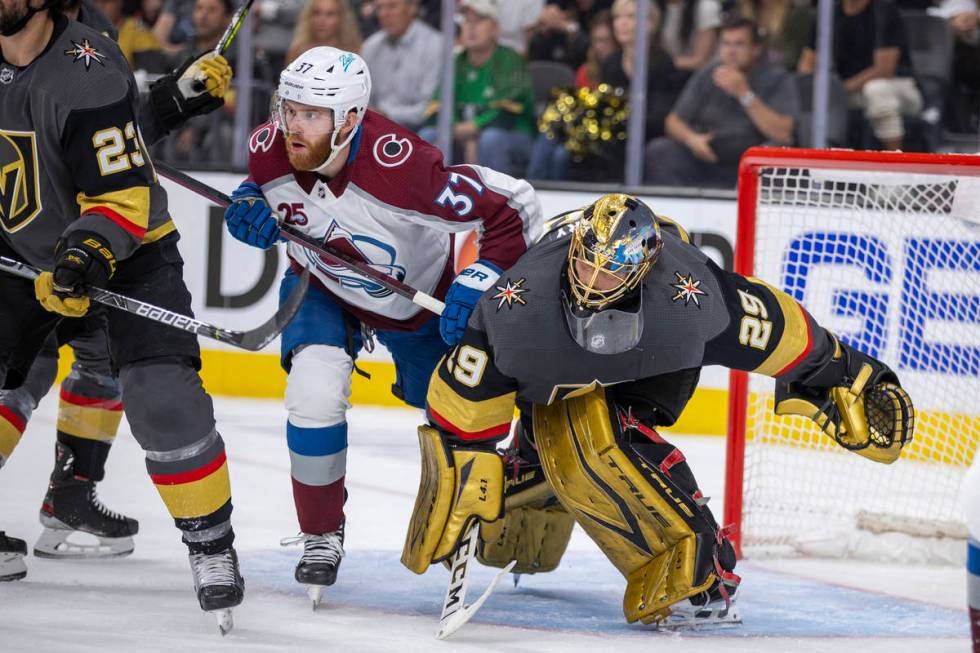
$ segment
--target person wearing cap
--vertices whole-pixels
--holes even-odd
[[[497,21],[498,9],[496,0],[463,0],[460,9],[462,51],[457,55],[455,65],[455,105],[453,109],[453,140],[462,153],[463,162],[477,164],[509,174],[518,174],[527,161],[535,131],[535,120],[533,88],[526,61],[512,49],[498,44],[499,25]],[[440,92],[438,88],[428,110],[430,125],[420,130],[421,137],[433,143],[436,137],[435,122],[439,107]]]

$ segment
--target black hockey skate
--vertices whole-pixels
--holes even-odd
[[[339,530],[321,535],[315,535],[302,533],[294,537],[282,539],[281,545],[286,546],[303,542],[304,552],[295,570],[295,580],[307,586],[307,592],[312,602],[312,608],[316,610],[324,587],[335,584],[340,563],[345,553],[343,548],[344,528],[342,524]]]
[[[24,578],[27,574],[27,569],[24,559],[27,554],[26,542],[20,539],[7,536],[4,531],[0,531],[0,582],[18,580]]]
[[[231,547],[214,554],[193,553],[188,554],[193,577],[195,590],[201,609],[215,615],[221,635],[225,635],[233,628],[232,609],[243,601],[245,586],[240,572],[236,551]]]
[[[62,443],[56,442],[56,462],[40,512],[40,520],[44,530],[34,546],[34,556],[50,558],[96,558],[126,556],[134,550],[133,536],[138,532],[138,524],[136,520],[107,509],[98,498],[94,481],[74,476],[74,455],[70,448]],[[75,532],[87,533],[97,538],[98,544],[71,542],[68,538]]]
[[[740,581],[740,577],[730,572],[724,572],[719,569],[719,578],[708,590],[671,606],[671,614],[657,625],[660,629],[683,630],[709,626],[737,625],[741,623],[740,611],[736,604],[737,592]]]

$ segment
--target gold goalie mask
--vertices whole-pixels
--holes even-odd
[[[585,209],[572,234],[568,257],[567,276],[570,295],[563,290],[565,316],[572,336],[581,347],[596,354],[618,354],[633,348],[639,340],[643,329],[642,297],[637,290],[659,256],[663,243],[656,217],[650,208],[637,198],[622,194],[607,194]]]

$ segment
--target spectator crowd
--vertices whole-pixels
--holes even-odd
[[[625,126],[636,58],[638,0],[458,0],[453,108],[454,161],[480,164],[534,180],[622,181],[625,152]],[[811,0],[650,0],[647,21],[644,183],[733,188],[739,156],[749,147],[762,144],[809,146],[816,43],[815,6]],[[977,0],[836,0],[833,27],[828,145],[843,147],[937,151],[976,148],[980,99],[980,31]],[[265,121],[280,70],[309,47],[327,45],[362,54],[373,73],[372,108],[434,142],[439,109],[443,36],[440,30],[440,0],[257,0],[252,10],[253,82],[249,90],[253,125]],[[93,0],[118,33],[120,47],[140,79],[150,79],[215,46],[234,12],[236,0]],[[228,165],[237,95],[231,92],[222,110],[194,120],[158,146],[155,155],[177,164]],[[235,46],[224,55],[237,70]]]

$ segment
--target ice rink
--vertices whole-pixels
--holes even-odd
[[[318,611],[312,612],[304,591],[291,577],[300,549],[279,547],[279,539],[296,533],[284,433],[285,411],[277,401],[217,399],[218,427],[225,439],[232,479],[236,541],[246,583],[246,602],[235,611],[235,630],[221,639],[212,619],[198,610],[184,547],[145,471],[142,455],[124,421],[99,492],[107,506],[141,521],[134,555],[111,561],[53,561],[28,557],[29,575],[24,581],[0,584],[0,652],[136,651],[340,651],[558,651],[670,651],[889,652],[970,650],[962,569],[812,560],[748,560],[740,565],[742,627],[682,634],[665,633],[626,624],[620,608],[625,581],[578,529],[560,568],[551,574],[523,577],[518,588],[505,581],[472,621],[447,643],[433,639],[448,575],[440,566],[419,577],[400,566],[399,556],[418,481],[418,453],[415,429],[420,413],[401,409],[355,408],[350,415],[346,556],[336,585],[327,591]],[[36,516],[51,468],[57,400],[54,391],[44,400],[7,466],[0,473],[0,528],[33,544],[41,529]],[[722,505],[724,444],[721,438],[685,436],[675,440],[687,456],[717,516]],[[492,577],[492,570],[477,567],[471,575],[470,599],[474,599]]]

